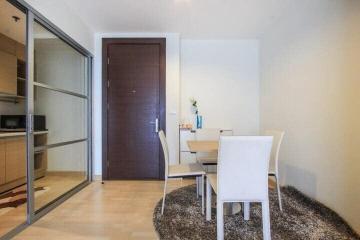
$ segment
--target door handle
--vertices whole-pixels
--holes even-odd
[[[32,133],[33,133],[34,129],[33,131],[34,127],[33,129],[34,125],[34,115],[33,114],[29,114],[28,122],[29,128],[29,132]]]
[[[155,132],[158,133],[159,131],[159,119],[157,118],[156,117],[155,122],[150,122],[150,124],[155,124]]]
[[[156,118],[155,123],[155,132],[158,133],[159,131],[159,122],[158,118]]]

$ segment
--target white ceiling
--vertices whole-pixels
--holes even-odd
[[[186,38],[256,38],[261,34],[270,26],[283,19],[284,14],[295,12],[298,8],[311,7],[314,1],[306,0],[60,0],[67,4],[69,8],[83,20],[83,22],[96,32],[174,32],[179,33]]]
[[[302,21],[306,21],[307,12],[324,9],[324,3],[330,4],[333,0],[222,0],[55,0],[62,2],[90,28],[95,32],[171,32],[180,33],[183,38],[205,38],[209,39],[244,38],[257,38],[277,24],[296,16]],[[4,0],[0,0],[0,32],[20,42],[25,43],[25,16],[18,10],[11,6]],[[13,15],[21,15],[21,20],[16,24],[11,17]]]

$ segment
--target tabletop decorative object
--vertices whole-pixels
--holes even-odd
[[[194,114],[195,112],[196,118],[196,125],[197,129],[201,129],[202,127],[202,117],[203,116],[199,115],[199,112],[197,104],[197,100],[196,100],[193,98],[190,99],[190,100],[192,107]]]

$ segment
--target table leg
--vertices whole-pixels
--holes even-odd
[[[224,203],[224,215],[228,215],[226,216],[237,214],[241,212],[242,208],[241,204],[239,203]],[[210,201],[213,209],[214,208],[215,210],[216,206],[216,194],[211,196],[211,200]]]
[[[211,220],[211,210],[212,206],[211,202],[212,196],[212,188],[208,178],[207,177],[206,184],[206,220],[209,221]]]
[[[224,215],[232,215],[240,213],[242,208],[241,209],[241,204],[239,203],[225,203],[224,206]]]

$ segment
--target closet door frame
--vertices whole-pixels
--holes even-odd
[[[89,184],[92,180],[92,95],[93,61],[93,55],[86,49],[69,36],[23,0],[6,0],[10,3],[22,11],[26,14],[26,89],[26,104],[27,126],[26,131],[27,147],[26,151],[27,171],[27,220],[6,234],[0,237],[0,239],[9,239],[17,234],[62,203]],[[34,182],[35,178],[34,173],[34,137],[32,125],[33,125],[34,103],[34,86],[40,85],[34,82],[34,23],[37,22],[84,56],[86,60],[86,70],[87,92],[83,97],[87,99],[87,138],[82,140],[87,144],[87,175],[86,180],[81,183],[74,188],[62,195],[54,201],[35,212],[34,203]],[[70,91],[66,94],[72,94]],[[60,89],[52,89],[57,91]]]

